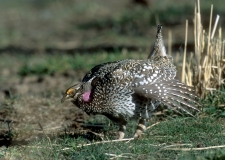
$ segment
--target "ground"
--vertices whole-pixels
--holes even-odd
[[[91,156],[87,159],[115,157],[113,154],[105,154],[112,150],[123,156],[144,159],[151,157],[162,158],[168,155],[178,157],[183,153],[167,153],[166,148],[171,144],[184,144],[188,146],[190,142],[193,147],[203,147],[220,145],[224,144],[224,119],[220,117],[205,119],[205,113],[198,117],[198,123],[190,117],[177,119],[170,115],[167,118],[158,111],[157,116],[149,121],[147,125],[158,124],[155,129],[146,132],[146,138],[134,143],[127,143],[121,148],[122,144],[118,144],[116,150],[113,146],[101,144],[99,148],[93,147],[80,149],[79,144],[87,143],[93,140],[102,140],[102,135],[115,135],[116,127],[104,117],[99,116],[95,117],[88,115],[69,102],[61,103],[62,94],[67,88],[81,80],[85,73],[95,65],[105,62],[129,58],[140,59],[146,58],[153,42],[156,32],[156,24],[160,22],[163,26],[163,35],[168,52],[172,54],[179,72],[177,78],[180,79],[180,72],[181,68],[180,61],[182,57],[185,32],[185,20],[189,19],[188,52],[194,52],[193,24],[194,6],[187,1],[182,2],[174,0],[162,3],[152,0],[140,4],[130,0],[123,1],[117,0],[108,2],[100,0],[94,2],[74,0],[61,2],[23,0],[23,4],[13,1],[1,2],[0,9],[0,107],[0,158],[17,159],[37,150],[37,155],[33,154],[26,159],[44,159],[53,155],[59,159],[78,157],[82,158]],[[205,1],[202,5],[202,23],[208,31],[210,1]],[[223,18],[224,12],[222,5],[223,1],[217,1],[214,5],[214,13],[221,15],[220,26],[224,26]],[[133,121],[128,130],[127,137],[131,137],[135,125]],[[42,154],[44,147],[51,148],[50,154]],[[60,151],[56,150],[59,155],[54,152],[54,145],[61,145]],[[172,35],[172,47],[168,46],[169,35]],[[201,139],[198,134],[203,132],[207,133]],[[213,142],[204,143],[211,136]],[[132,151],[131,155],[127,154],[129,146]],[[153,151],[148,155],[147,149],[151,149]],[[208,112],[213,112],[213,105]],[[211,127],[220,122],[216,128]],[[186,124],[188,128],[181,128]],[[149,144],[156,144],[155,148]],[[185,132],[189,133],[182,137]],[[37,148],[31,150],[32,146]],[[138,147],[133,147],[135,143]]]

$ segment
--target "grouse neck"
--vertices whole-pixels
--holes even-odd
[[[91,96],[91,91],[86,91],[82,96],[82,100],[85,102],[90,102]]]

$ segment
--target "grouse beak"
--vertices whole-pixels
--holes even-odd
[[[61,100],[61,104],[62,103],[68,99],[69,97],[69,95],[64,95]]]

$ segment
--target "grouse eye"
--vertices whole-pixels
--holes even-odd
[[[69,89],[68,89],[66,93],[67,95],[71,95],[75,93],[75,90],[71,88]]]

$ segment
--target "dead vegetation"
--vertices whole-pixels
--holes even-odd
[[[213,5],[211,5],[210,20],[208,34],[207,32],[202,24],[201,19],[200,4],[199,0],[197,0],[196,3],[194,21],[194,33],[195,47],[195,51],[189,53],[189,58],[186,57],[186,50],[185,48],[183,63],[182,77],[182,81],[191,86],[193,86],[196,88],[196,92],[202,97],[206,96],[208,92],[213,93],[213,91],[220,90],[223,85],[224,85],[225,73],[224,71],[225,67],[224,46],[225,42],[222,36],[222,28],[218,26],[219,15],[217,15],[214,25],[212,25],[213,9]],[[186,32],[188,32],[188,27],[186,27]],[[186,36],[187,39],[187,33]]]

